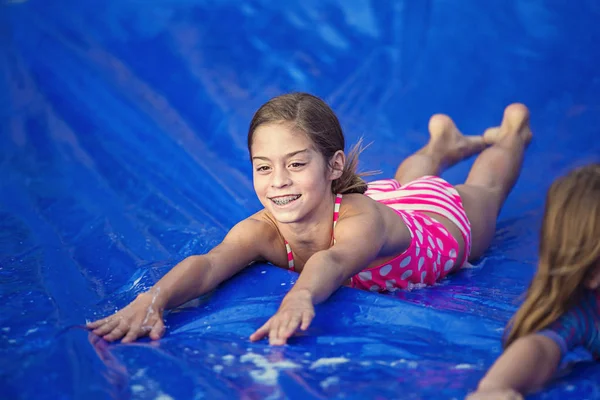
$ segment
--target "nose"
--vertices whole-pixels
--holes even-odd
[[[274,169],[271,175],[271,186],[275,188],[282,188],[291,185],[291,180],[289,175],[289,171],[285,168],[274,168]]]

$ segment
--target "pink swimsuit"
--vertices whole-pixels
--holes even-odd
[[[427,175],[402,186],[394,179],[379,180],[369,183],[366,195],[377,201],[390,207],[402,218],[409,230],[412,238],[410,246],[401,254],[382,265],[365,269],[351,278],[351,286],[360,289],[383,292],[406,288],[416,284],[433,284],[455,270],[459,269],[467,263],[471,245],[471,233],[470,224],[464,210],[460,196],[454,187],[441,178]],[[458,260],[459,244],[441,223],[422,212],[436,213],[452,221],[459,229],[463,237],[466,248],[462,259]],[[339,216],[342,194],[337,194],[333,219],[335,225]],[[291,248],[286,240],[289,269],[294,271],[294,262]]]

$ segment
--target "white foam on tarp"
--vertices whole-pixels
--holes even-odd
[[[135,384],[131,386],[131,390],[134,394],[137,393],[144,391],[144,387],[143,385]]]
[[[334,357],[330,358],[323,358],[319,359],[311,364],[310,369],[315,369],[324,366],[331,366],[346,363],[350,361],[350,360],[344,357]]]
[[[280,370],[300,368],[300,366],[290,361],[281,361],[271,362],[261,355],[254,353],[249,353],[240,357],[240,361],[243,363],[250,362],[254,364],[260,370],[251,370],[250,375],[254,380],[255,382],[271,386],[276,385]]]
[[[32,328],[28,330],[27,331],[25,334],[25,336],[27,336],[38,331],[38,328]]]
[[[474,368],[474,366],[469,364],[459,364],[454,367],[456,369],[470,369]]]
[[[329,386],[338,384],[339,382],[339,377],[333,376],[331,376],[320,382],[320,386],[324,389],[327,389]]]
[[[146,369],[147,368],[141,368],[131,377],[136,378],[140,378],[145,377]]]

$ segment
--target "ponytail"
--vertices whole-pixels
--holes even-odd
[[[363,146],[363,139],[361,138],[352,148],[348,154],[341,176],[332,182],[332,192],[335,193],[345,194],[356,193],[362,194],[366,192],[367,188],[367,183],[361,178],[364,176],[371,176],[379,172],[374,171],[362,173],[357,173],[358,159],[359,155],[369,146]]]

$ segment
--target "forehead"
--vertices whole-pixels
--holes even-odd
[[[288,124],[282,123],[273,123],[259,126],[255,131],[253,136],[251,150],[253,156],[281,155],[305,149],[313,150],[313,143],[305,133],[296,129]]]

